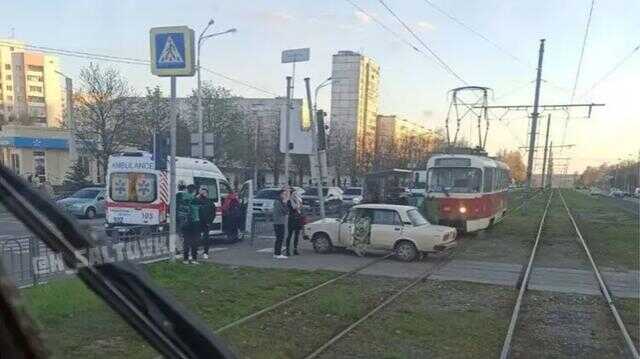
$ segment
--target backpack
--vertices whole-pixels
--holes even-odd
[[[188,225],[194,224],[199,222],[199,206],[195,203],[195,199],[193,195],[188,193],[183,193],[178,201],[178,205],[176,209],[177,224],[179,228]]]

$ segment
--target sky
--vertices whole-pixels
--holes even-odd
[[[377,0],[289,0],[153,1],[26,0],[3,4],[3,26],[0,30],[0,38],[12,36],[32,45],[144,59],[149,59],[149,29],[158,26],[187,25],[199,33],[211,17],[215,21],[214,32],[236,27],[237,33],[209,39],[202,49],[202,66],[267,91],[261,92],[204,71],[202,79],[231,89],[234,94],[246,97],[269,97],[285,94],[285,77],[291,74],[291,65],[279,63],[281,50],[292,48],[311,47],[311,61],[297,65],[295,95],[300,96],[304,90],[303,77],[310,77],[313,87],[331,74],[331,55],[340,50],[358,51],[374,59],[381,67],[379,113],[397,115],[432,128],[444,127],[449,104],[448,91],[463,84],[445,70]],[[536,0],[385,0],[387,4],[408,27],[460,77],[469,84],[492,88],[489,104],[532,105],[539,39],[546,38],[542,75],[541,104],[569,103],[576,76],[591,0],[540,1]],[[634,87],[640,78],[640,50],[636,52],[605,80],[598,82],[640,43],[640,2],[633,0],[595,1],[574,103],[597,102],[607,106],[594,108],[590,119],[585,109],[553,112],[550,139],[555,143],[576,144],[574,148],[555,152],[557,158],[570,157],[569,172],[581,171],[588,165],[638,158],[640,154],[640,110],[636,103],[638,96]],[[492,110],[487,146],[490,154],[502,149],[514,150],[528,143],[528,112]],[[169,93],[169,79],[152,76],[147,66],[103,63],[119,69],[140,95],[146,87],[161,86],[165,93]],[[90,60],[61,56],[62,72],[75,79]],[[195,78],[178,78],[178,96],[187,96],[195,86]],[[472,120],[464,120],[462,133],[468,138],[476,139]],[[330,89],[320,93],[319,107],[329,110]],[[429,3],[434,4],[475,31],[471,31],[434,9]],[[569,114],[570,118],[564,137],[565,120]],[[422,52],[412,49],[406,42],[418,47]],[[374,18],[391,30],[383,29]],[[357,10],[352,3],[362,8],[366,13]]]

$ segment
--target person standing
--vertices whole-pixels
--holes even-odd
[[[236,192],[231,191],[226,197],[222,206],[223,224],[223,229],[227,236],[228,242],[234,242],[238,240],[238,232],[240,219],[241,215],[240,202]]]
[[[199,208],[195,196],[197,188],[195,185],[191,184],[187,186],[187,192],[182,195],[177,209],[179,213],[181,224],[181,230],[183,237],[183,264],[199,264],[197,261],[197,244],[200,238],[200,233]]]
[[[274,246],[274,259],[287,259],[288,257],[281,254],[282,243],[285,235],[285,228],[286,208],[285,204],[287,200],[287,193],[284,189],[279,192],[279,198],[274,201],[273,214],[273,223],[276,240]]]
[[[211,225],[214,221],[216,213],[216,207],[212,200],[208,198],[208,189],[203,187],[200,190],[198,197],[199,212],[200,230],[200,241],[203,247],[203,259],[209,259],[209,250],[211,242],[209,235]]]
[[[290,198],[287,202],[288,218],[288,231],[286,243],[286,256],[295,255],[299,255],[298,249],[298,245],[300,233],[303,227],[302,204],[302,199],[298,192],[292,190]],[[290,250],[291,240],[293,236],[293,252]]]

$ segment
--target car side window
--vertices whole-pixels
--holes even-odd
[[[373,215],[372,224],[385,225],[401,225],[401,222],[396,211],[391,210],[373,209]]]
[[[228,194],[232,191],[230,185],[226,182],[221,181],[219,182],[220,190],[220,195],[222,199],[226,198]]]

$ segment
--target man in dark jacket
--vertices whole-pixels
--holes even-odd
[[[210,239],[209,234],[210,228],[215,218],[216,207],[213,201],[208,198],[208,190],[205,188],[201,188],[197,200],[199,207],[200,235],[201,242],[203,246],[203,256],[204,260],[209,258]]]

